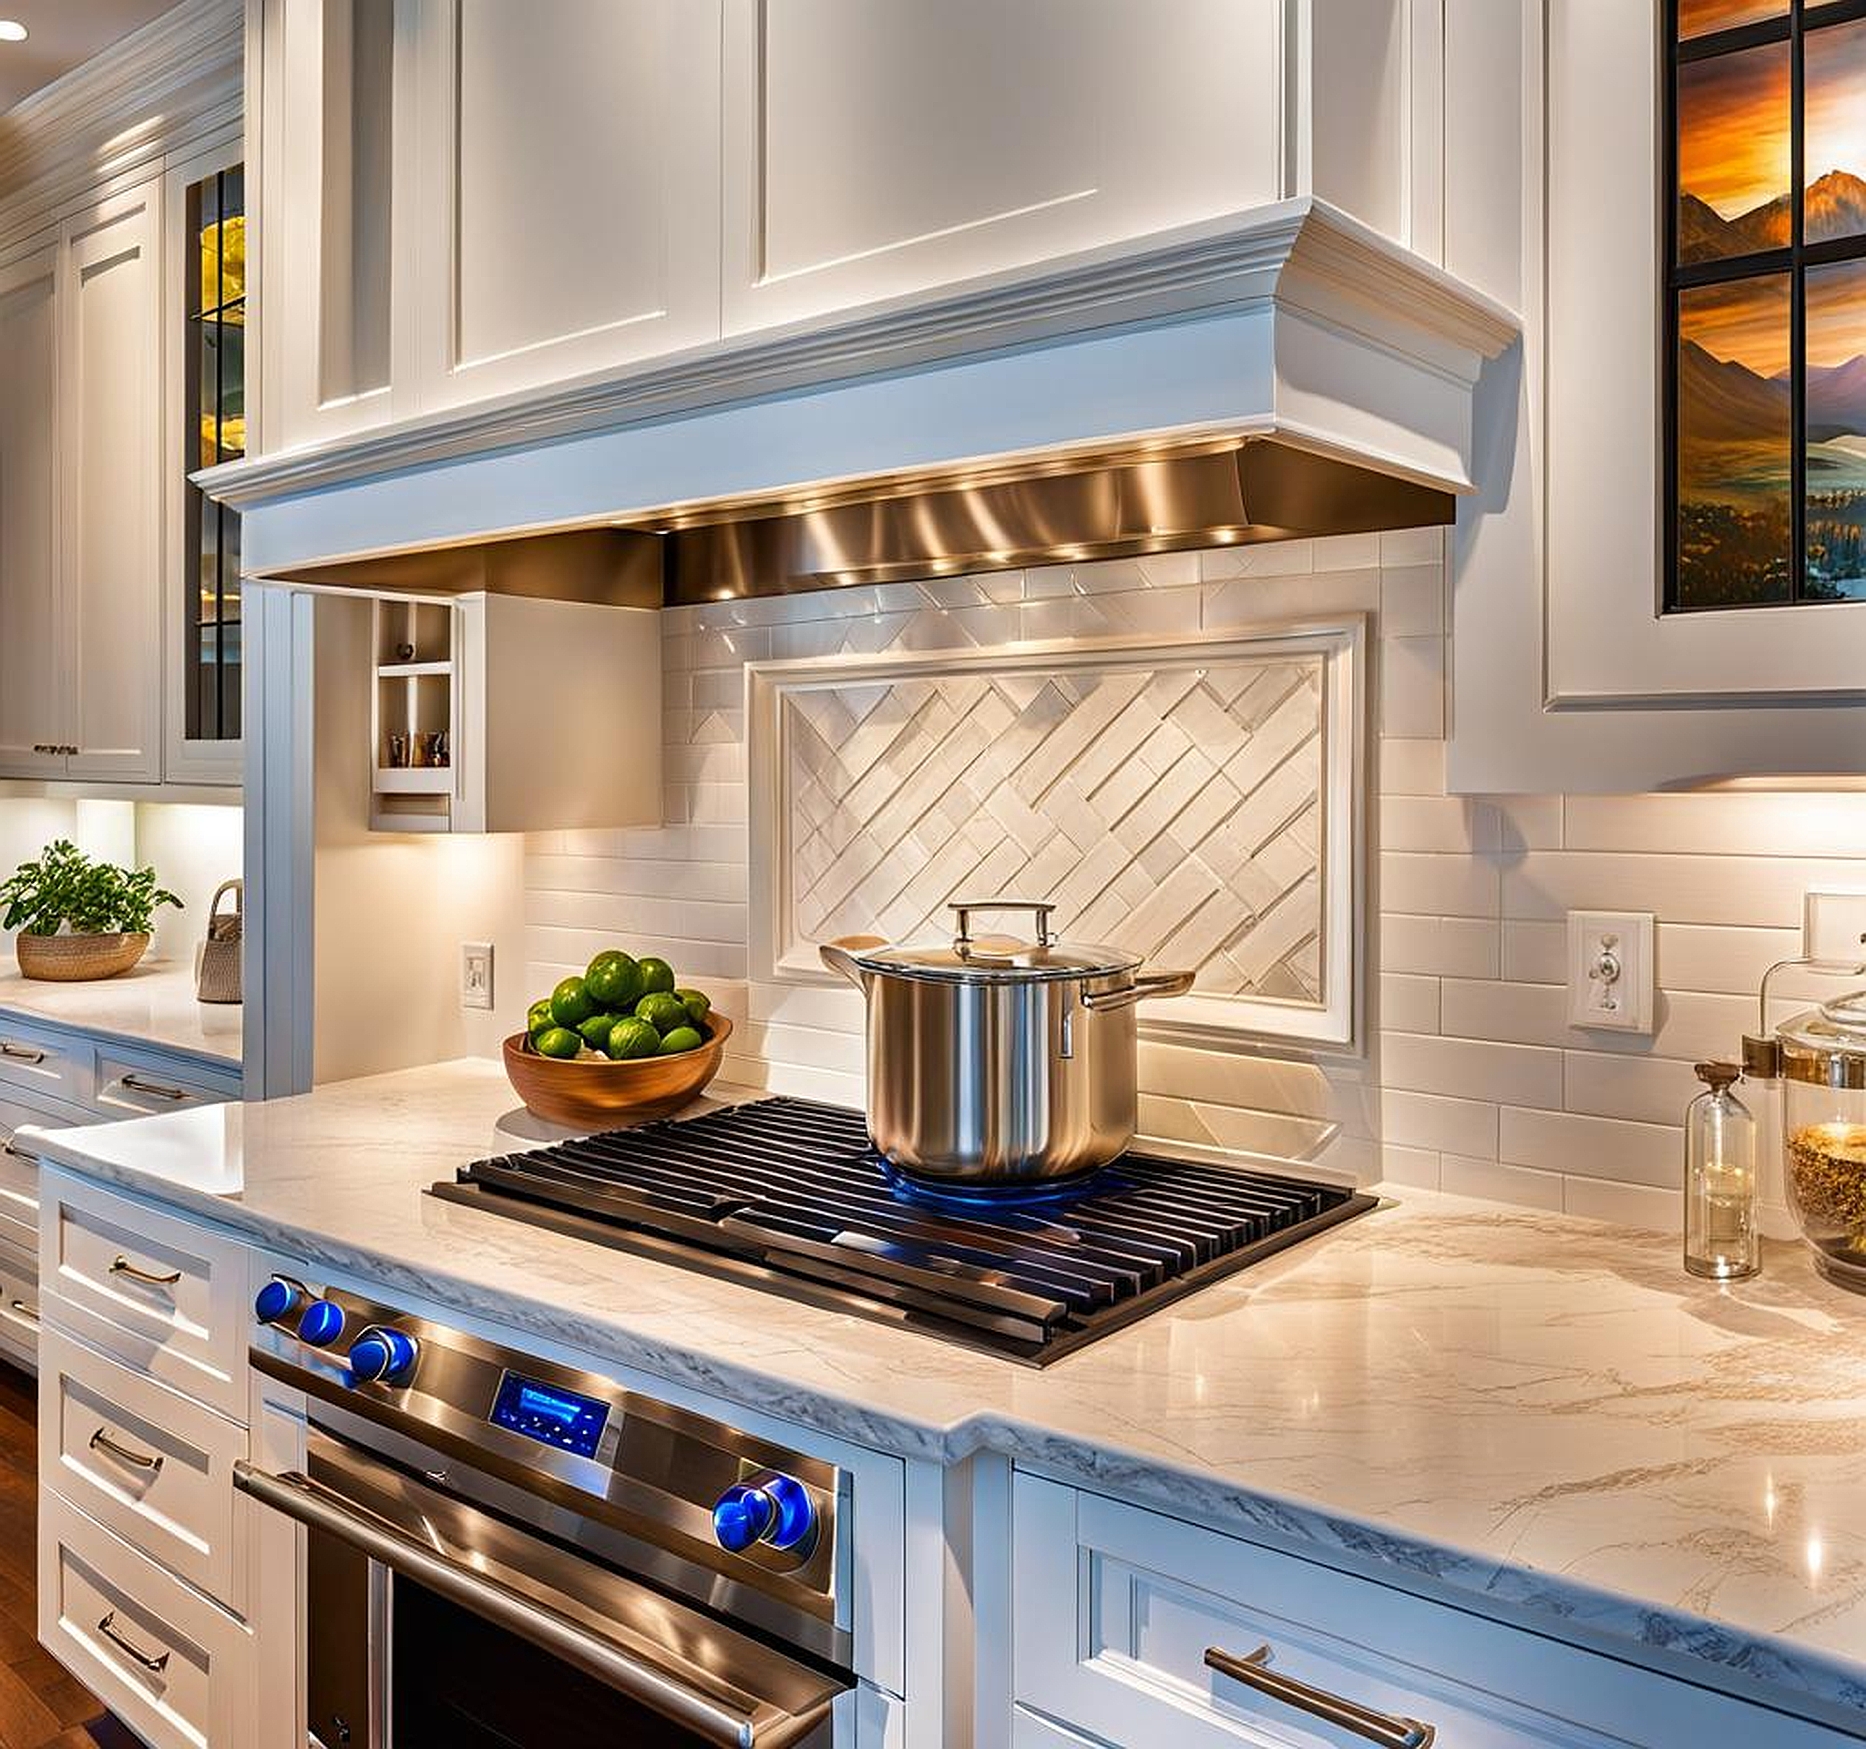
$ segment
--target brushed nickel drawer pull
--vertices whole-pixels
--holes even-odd
[[[39,1156],[20,1145],[15,1137],[9,1135],[0,1145],[0,1152],[34,1166],[42,1164]]]
[[[189,1092],[181,1088],[151,1080],[135,1072],[127,1072],[121,1078],[121,1086],[127,1089],[179,1102],[191,1098]]]
[[[155,1673],[164,1671],[172,1655],[166,1650],[155,1657],[147,1654],[128,1641],[114,1626],[115,1613],[112,1609],[98,1624],[98,1631],[143,1668]]]
[[[44,1062],[47,1053],[43,1050],[19,1045],[9,1040],[0,1040],[0,1054],[8,1058],[36,1065]]]
[[[152,1476],[160,1472],[165,1458],[159,1454],[153,1455],[137,1452],[113,1439],[101,1425],[88,1440],[88,1447],[93,1450],[101,1449],[123,1462],[136,1468],[148,1471]]]
[[[37,1308],[18,1298],[14,1298],[10,1301],[11,1309],[17,1314],[35,1324],[40,1323],[40,1314]]]
[[[1428,1749],[1436,1740],[1435,1726],[1410,1718],[1381,1713],[1266,1667],[1272,1655],[1268,1643],[1241,1657],[1216,1647],[1207,1648],[1203,1660],[1206,1666],[1292,1708],[1388,1749]]]
[[[150,1286],[173,1286],[182,1280],[182,1272],[178,1270],[167,1274],[155,1274],[140,1268],[130,1262],[126,1256],[119,1254],[110,1266],[110,1273],[121,1275]]]

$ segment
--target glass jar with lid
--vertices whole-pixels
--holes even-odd
[[[1784,1021],[1772,1034],[1745,1039],[1746,1063],[1752,1073],[1777,1073],[1781,1080],[1785,1186],[1789,1206],[1823,1276],[1854,1291],[1866,1292],[1866,988],[1857,988]],[[1865,968],[1815,964],[1818,970],[1856,975]]]

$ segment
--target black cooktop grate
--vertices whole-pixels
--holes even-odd
[[[1373,1206],[1374,1198],[1334,1186],[1131,1152],[1088,1181],[1032,1196],[933,1193],[899,1180],[871,1147],[860,1113],[804,1100],[774,1097],[680,1122],[666,1121],[476,1162],[431,1189],[433,1195],[1041,1364],[1236,1269]]]

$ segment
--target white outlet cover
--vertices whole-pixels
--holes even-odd
[[[1649,1034],[1654,1030],[1655,1000],[1655,918],[1651,913],[1573,912],[1568,913],[1568,1019],[1570,1027]],[[1604,976],[1600,965],[1607,954],[1618,964],[1617,976]]]
[[[461,947],[460,984],[460,1000],[462,1008],[473,1010],[491,1010],[494,1006],[493,967],[493,945],[488,942],[462,942]]]
[[[1809,958],[1852,967],[1866,962],[1866,894],[1866,888],[1823,888],[1809,889],[1804,898],[1802,954]]]

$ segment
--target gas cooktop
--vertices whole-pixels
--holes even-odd
[[[683,1121],[664,1121],[476,1162],[430,1190],[434,1196],[818,1304],[1042,1365],[1282,1248],[1373,1207],[1375,1198],[1336,1186],[1132,1152],[1086,1180],[1033,1191],[930,1189],[904,1180],[873,1150],[859,1112],[798,1099],[773,1097]]]

